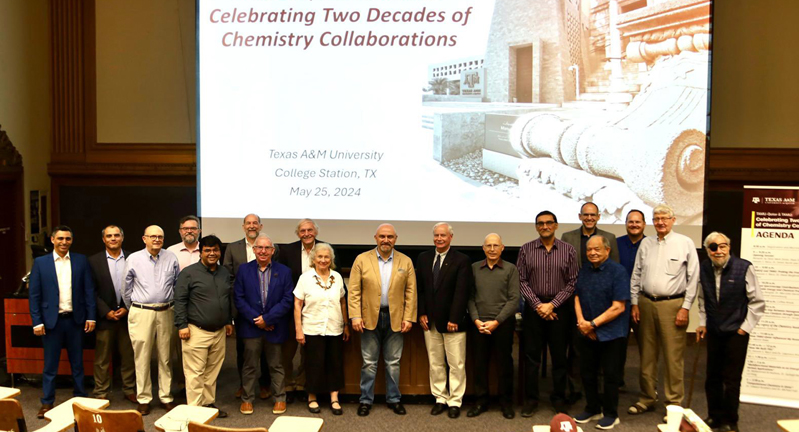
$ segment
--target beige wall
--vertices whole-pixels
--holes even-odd
[[[194,1],[180,0],[104,0],[96,2],[97,133],[98,143],[196,143],[196,94]]]
[[[799,80],[796,75],[799,68],[799,49],[795,46],[799,38],[799,0],[716,0],[714,14],[713,58],[711,116],[711,147],[766,147],[799,148],[799,108]]]
[[[29,190],[38,190],[47,193],[50,185],[47,169],[51,143],[48,4],[47,0],[0,0],[0,124],[22,156],[24,169],[24,199],[26,226],[26,233],[30,233]],[[26,251],[31,241],[28,234],[26,242]],[[28,255],[27,269],[33,264]]]

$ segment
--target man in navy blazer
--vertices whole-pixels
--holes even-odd
[[[288,338],[293,301],[293,286],[290,269],[285,265],[272,261],[275,248],[270,238],[264,234],[259,234],[253,246],[256,259],[239,267],[234,286],[234,302],[239,314],[238,333],[244,341],[244,363],[242,373],[242,382],[243,390],[240,411],[244,414],[252,414],[257,381],[260,374],[260,357],[262,352],[266,355],[271,381],[271,388],[276,402],[273,409],[273,414],[283,414],[286,410],[285,378],[281,360],[282,350],[281,344]]]
[[[70,254],[69,250],[73,242],[72,230],[65,225],[54,228],[51,240],[54,246],[53,255],[46,255],[35,259],[31,272],[29,302],[34,334],[43,338],[44,357],[42,406],[36,417],[44,419],[44,414],[52,408],[55,398],[55,388],[54,381],[57,374],[61,349],[66,347],[74,383],[74,396],[85,397],[83,359],[83,332],[90,333],[95,329],[96,309],[93,278],[86,257],[79,254]]]

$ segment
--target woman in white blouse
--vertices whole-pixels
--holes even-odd
[[[297,341],[305,346],[306,372],[306,382],[305,389],[308,393],[308,408],[311,413],[320,413],[320,408],[315,394],[330,392],[331,408],[334,415],[344,414],[338,399],[339,390],[344,387],[343,350],[343,343],[349,339],[347,304],[343,280],[340,274],[332,269],[335,255],[331,246],[325,243],[317,243],[311,252],[311,270],[304,272],[300,278],[294,291],[294,313]]]

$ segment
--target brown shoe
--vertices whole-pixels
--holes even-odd
[[[150,412],[150,405],[148,404],[138,404],[137,409],[137,411],[143,416],[147,416]]]
[[[241,406],[240,407],[240,412],[245,415],[249,415],[253,414],[253,404],[248,402],[242,402]]]
[[[167,402],[169,403],[162,403],[162,407],[168,412],[175,408],[177,406],[176,404],[172,402]]]
[[[237,398],[241,398],[243,393],[243,387],[239,387],[235,394],[236,399]]]
[[[44,419],[45,417],[44,418],[45,413],[53,409],[53,404],[42,404],[41,408],[40,409],[37,414],[37,418],[40,419]],[[284,410],[285,408],[285,403],[284,405]]]
[[[286,404],[286,402],[276,402],[273,408],[273,414],[281,414],[285,413],[287,409]]]
[[[125,394],[125,399],[134,404],[138,404],[138,402],[137,398],[135,394],[127,394],[126,396]]]
[[[271,397],[271,393],[269,389],[265,387],[260,387],[260,391],[259,396],[261,399],[267,399]]]

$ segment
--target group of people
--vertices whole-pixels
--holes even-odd
[[[459,418],[465,392],[467,331],[472,333],[476,403],[466,415],[476,417],[489,409],[489,361],[495,353],[501,415],[514,419],[512,350],[517,311],[521,302],[525,399],[520,415],[530,417],[538,410],[540,366],[545,346],[552,360],[551,407],[562,414],[585,394],[585,409],[573,417],[578,424],[597,420],[598,429],[610,429],[619,423],[618,406],[630,330],[634,329],[640,351],[640,397],[626,412],[634,416],[656,408],[659,353],[665,361],[662,403],[680,405],[684,396],[683,363],[688,312],[697,299],[701,323],[695,336],[708,339],[707,395],[710,427],[723,431],[737,429],[738,394],[750,333],[766,309],[751,262],[730,255],[730,239],[714,231],[703,242],[710,259],[700,264],[694,244],[688,237],[672,231],[676,216],[666,204],[653,208],[654,237],[644,236],[645,214],[633,209],[626,216],[627,236],[619,237],[598,228],[599,208],[589,201],[580,208],[581,227],[557,239],[558,216],[545,210],[534,219],[539,238],[522,245],[515,265],[502,259],[503,241],[497,233],[486,235],[482,247],[486,258],[474,263],[463,253],[451,248],[455,230],[444,221],[433,226],[434,249],[421,253],[415,262],[394,248],[399,235],[391,224],[380,224],[375,233],[376,248],[358,255],[353,263],[347,286],[337,270],[334,248],[318,239],[318,226],[309,218],[298,222],[298,241],[278,248],[264,232],[259,216],[250,213],[243,221],[244,238],[228,245],[222,257],[222,242],[215,235],[201,236],[200,219],[188,215],[179,222],[180,243],[163,250],[164,232],[159,226],[147,227],[142,238],[146,248],[132,254],[122,249],[124,231],[112,224],[101,231],[105,250],[89,258],[69,252],[73,234],[66,225],[53,229],[54,253],[35,259],[30,280],[30,306],[35,335],[43,337],[45,357],[41,416],[52,407],[60,349],[67,347],[77,397],[83,395],[82,333],[96,332],[94,397],[109,398],[111,352],[119,352],[123,393],[146,416],[153,398],[150,376],[152,349],[158,350],[158,397],[167,410],[172,409],[172,353],[178,340],[187,404],[215,407],[217,379],[224,359],[226,338],[235,332],[242,415],[253,414],[255,397],[274,398],[273,414],[281,414],[296,396],[307,401],[309,412],[320,413],[319,394],[329,395],[332,414],[343,414],[338,392],[344,387],[343,346],[354,332],[359,333],[362,359],[358,416],[368,416],[374,402],[374,386],[381,352],[385,363],[386,405],[397,414],[406,414],[398,384],[404,337],[416,323],[422,328],[429,361],[430,390],[436,401],[430,414]]]

